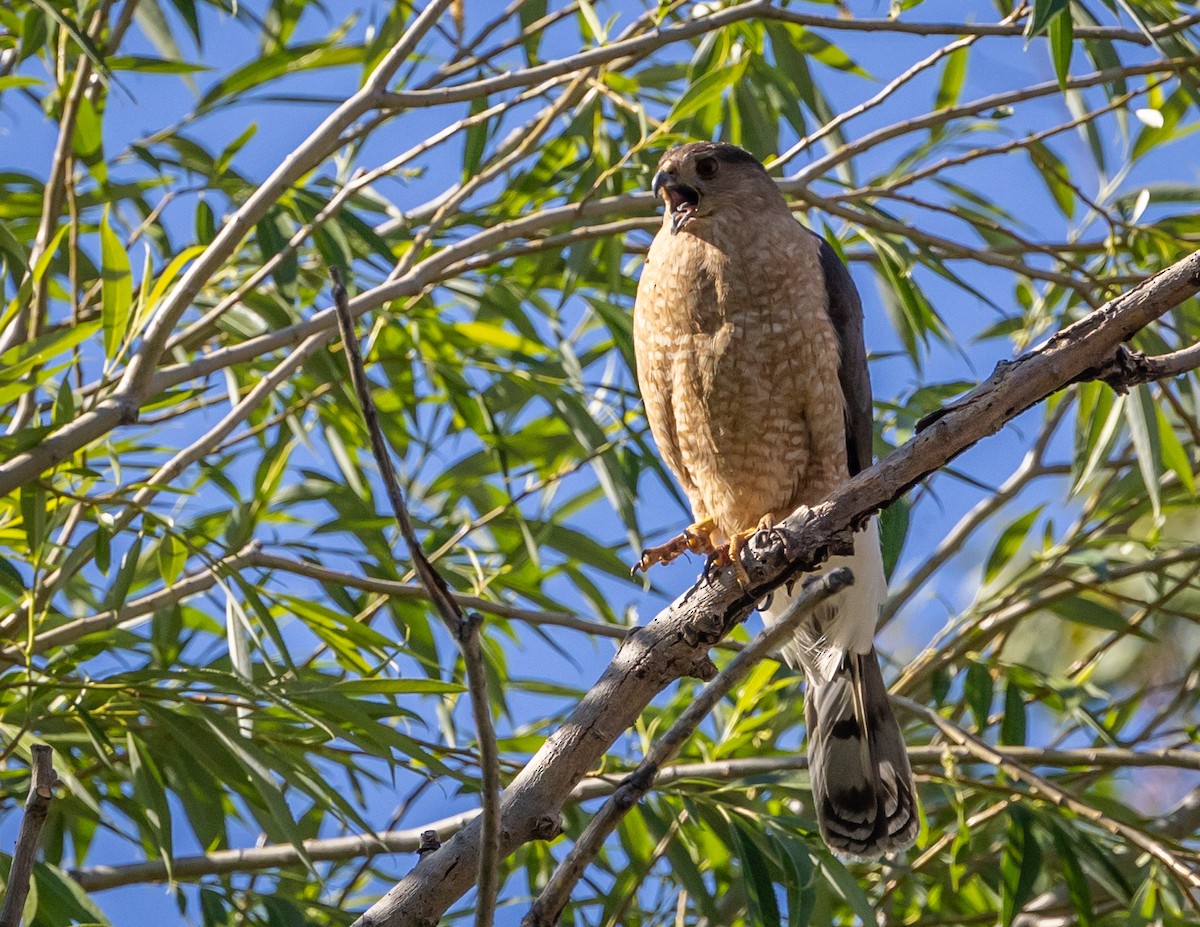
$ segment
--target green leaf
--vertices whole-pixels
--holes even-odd
[[[109,210],[106,208],[100,226],[102,269],[102,318],[105,354],[109,361],[114,361],[128,329],[132,299],[132,278],[130,262],[122,242],[109,225]]]
[[[31,897],[36,894],[36,920],[28,923],[45,926],[75,924],[83,927],[112,927],[111,923],[83,888],[62,869],[44,862],[35,862]]]
[[[147,851],[157,849],[167,868],[168,878],[170,878],[173,849],[170,811],[162,776],[151,754],[140,749],[138,741],[130,731],[126,733],[126,748],[133,780],[134,795],[140,812],[137,819],[146,832]]]
[[[754,837],[744,832],[741,823],[736,821],[729,828],[738,857],[741,863],[741,874],[748,902],[748,913],[754,923],[769,927],[781,927],[781,918],[766,859],[756,845]]]
[[[47,510],[46,512],[47,499],[44,487],[39,483],[30,483],[20,488],[20,504],[23,527],[29,552],[40,560],[42,545],[46,537]]]
[[[1138,628],[1131,629],[1127,618],[1119,611],[1096,598],[1099,593],[1082,592],[1075,596],[1054,601],[1047,606],[1051,612],[1071,622],[1112,632],[1131,633],[1150,640],[1146,632]]]
[[[690,84],[685,92],[676,102],[672,108],[667,120],[669,124],[680,123],[694,116],[706,108],[718,102],[725,91],[742,78],[747,62],[743,60],[730,67],[718,69],[707,73]]]
[[[67,31],[89,60],[99,75],[105,77],[109,76],[110,72],[101,52],[86,33],[62,11],[55,6],[50,0],[33,0],[31,1]]]
[[[381,694],[453,694],[466,691],[463,685],[426,678],[380,678],[378,679],[351,679],[338,682],[336,688],[338,692],[358,695]]]
[[[885,574],[890,580],[900,559],[909,530],[911,505],[907,496],[902,496],[885,509],[880,516],[880,528]]]
[[[1006,745],[1013,745],[1020,746],[1026,744],[1026,708],[1020,688],[1011,678],[1007,683],[1005,690],[1005,702],[1004,713],[1000,731],[1000,743]]]
[[[1182,486],[1194,497],[1196,491],[1195,479],[1191,461],[1187,452],[1178,437],[1164,409],[1156,408],[1159,444],[1163,464],[1176,474]]]
[[[117,611],[123,607],[135,576],[142,544],[142,535],[138,534],[123,557],[117,575],[106,599],[106,609]]]
[[[1043,33],[1053,18],[1062,14],[1069,16],[1069,0],[1034,0],[1033,14],[1028,20],[1025,32],[1025,37],[1030,38]]]
[[[335,67],[362,62],[365,50],[361,47],[321,43],[294,47],[256,59],[214,84],[201,98],[197,106],[199,113],[209,110],[222,101],[240,97],[247,91],[285,75],[303,71]]]
[[[1065,9],[1051,20],[1049,27],[1049,44],[1056,75],[1060,86],[1064,86],[1069,77],[1069,69],[1074,47],[1073,23],[1069,9]]]
[[[160,542],[157,551],[157,559],[160,575],[167,586],[171,585],[178,579],[182,572],[187,559],[187,547],[175,533],[165,533]]]
[[[1148,385],[1142,384],[1133,390],[1124,406],[1126,419],[1138,466],[1155,520],[1161,518],[1161,497],[1159,483],[1159,473],[1163,470],[1159,450],[1159,431],[1157,427],[1151,428],[1151,421],[1157,426],[1157,413]]]
[[[95,179],[103,185],[108,182],[107,167],[104,158],[101,119],[89,97],[85,94],[80,101],[77,113],[73,143],[74,154],[86,165]]]
[[[985,584],[990,583],[1008,566],[1022,547],[1036,520],[1044,508],[1044,504],[1036,507],[1010,524],[999,537],[987,561],[984,576]]]
[[[1033,834],[1031,815],[1023,807],[1013,805],[1007,809],[1010,820],[1007,839],[1001,858],[1001,887],[1002,907],[1001,924],[1010,925],[1032,895],[1034,887],[1041,870],[1042,855],[1040,847]]]
[[[981,663],[973,662],[968,665],[965,680],[964,697],[971,710],[976,722],[976,730],[981,733],[988,729],[990,712],[994,694],[994,680],[988,667]]]
[[[1067,835],[1057,824],[1051,823],[1049,829],[1055,844],[1062,873],[1065,877],[1070,900],[1081,927],[1093,927],[1095,915],[1089,882],[1084,872],[1075,849]]]
[[[935,111],[956,105],[960,98],[962,88],[967,74],[968,60],[968,49],[964,47],[956,50],[948,56],[943,71],[934,106]]]

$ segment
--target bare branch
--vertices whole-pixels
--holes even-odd
[[[953,742],[965,747],[981,760],[995,766],[1030,789],[1031,793],[1057,806],[1065,808],[1115,835],[1127,840],[1162,863],[1177,878],[1184,890],[1183,895],[1196,911],[1200,912],[1200,901],[1193,893],[1200,888],[1200,877],[1159,841],[1149,836],[1141,830],[1126,824],[1089,805],[1008,757],[1004,753],[958,727],[932,709],[911,700],[895,697],[895,701],[934,725]]]
[[[859,154],[891,139],[985,111],[1067,91],[1082,89],[1111,81],[1135,76],[1188,70],[1200,63],[1200,57],[1190,56],[1186,58],[1157,60],[1151,63],[1110,68],[1067,79],[1061,86],[1056,80],[989,95],[969,102],[932,111],[921,116],[895,123],[870,132],[853,142],[843,145],[826,155],[812,162],[794,174],[791,179],[805,183],[810,182],[830,172],[833,168]]]
[[[819,506],[792,514],[777,530],[787,534],[789,555],[781,542],[751,549],[758,562],[746,564],[752,580],[749,588],[740,588],[730,567],[700,581],[643,629],[629,636],[602,677],[508,787],[503,802],[502,851],[507,852],[539,835],[539,823],[556,814],[564,799],[622,731],[632,724],[652,697],[682,673],[712,673],[706,649],[745,617],[771,589],[821,562],[832,546],[847,542],[852,528],[972,445],[1107,358],[1134,333],[1200,290],[1200,253],[1195,253],[1056,334],[1044,345],[1002,365],[950,413],[883,460],[851,479]],[[479,851],[479,828],[473,823],[421,862],[358,922],[358,927],[393,927],[431,924],[470,887]]]
[[[559,864],[522,922],[522,927],[552,927],[557,924],[575,885],[627,811],[649,791],[662,765],[674,756],[710,712],[755,665],[791,636],[799,624],[819,605],[855,581],[848,570],[840,567],[824,575],[805,589],[779,620],[765,629],[722,670],[687,707],[671,727],[654,742],[637,768],[625,778],[612,796],[595,815],[568,854]]]
[[[412,828],[369,834],[305,840],[303,857],[292,843],[215,851],[207,854],[174,858],[169,867],[162,861],[94,866],[69,873],[88,892],[144,883],[191,880],[234,872],[246,873],[305,865],[305,858],[315,862],[334,862],[371,858],[385,854],[430,852],[479,815],[478,808]],[[1147,750],[1120,748],[1093,748],[1058,750],[1027,746],[1005,748],[1005,755],[1016,762],[1074,769],[1161,767],[1200,771],[1200,753],[1190,748]],[[805,770],[808,766],[804,753],[670,765],[659,770],[652,787],[659,792],[687,782],[726,782],[773,773]],[[910,747],[907,752],[913,766],[943,770],[947,758],[984,762],[964,746],[953,744]],[[577,803],[613,794],[627,773],[613,773],[583,778],[570,793],[567,803]],[[1186,834],[1157,827],[1153,828],[1178,838]]]
[[[418,578],[448,629],[460,643],[483,765],[481,796],[482,822],[478,875],[477,927],[490,927],[494,913],[500,857],[500,789],[499,762],[485,672],[478,637],[481,618],[464,614],[445,581],[426,556],[414,529],[379,421],[354,330],[354,320],[340,273],[335,266],[329,271],[334,283],[333,294],[339,329],[348,360],[351,379],[369,435],[373,454],[378,465],[392,509],[408,548]]]
[[[1070,404],[1064,402],[1044,424],[1036,440],[1018,467],[996,492],[984,498],[961,519],[925,561],[910,575],[890,589],[881,613],[878,627],[885,627],[894,617],[899,608],[949,559],[957,553],[965,542],[979,527],[1023,490],[1042,470],[1044,452]]]
[[[3,907],[0,911],[0,927],[19,927],[29,889],[35,859],[39,850],[41,833],[47,817],[57,779],[52,763],[53,757],[52,749],[46,744],[34,744],[32,748],[31,783],[8,877]]]
[[[1149,356],[1122,346],[1116,354],[1093,372],[1089,370],[1087,378],[1102,380],[1119,393],[1126,393],[1131,387],[1141,384],[1176,377],[1200,368],[1200,343],[1165,355]]]

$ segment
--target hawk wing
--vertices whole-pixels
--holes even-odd
[[[844,398],[847,458],[848,469],[851,476],[870,466],[873,458],[873,404],[863,331],[863,315],[860,296],[846,267],[828,242],[821,239],[819,259],[828,298],[828,312],[839,342],[840,354],[839,379]]]

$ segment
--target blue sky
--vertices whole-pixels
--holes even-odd
[[[325,117],[330,103],[300,105],[264,100],[211,113],[192,130],[216,151],[255,123],[258,131],[235,158],[235,167],[249,177],[262,178]],[[973,344],[970,336],[995,320],[995,311],[943,282],[928,281],[928,293],[960,341],[958,349],[933,344],[924,365],[930,381],[978,380],[1008,353],[1002,340]],[[120,80],[129,92],[112,92],[105,120],[106,147],[109,152],[154,129],[184,117],[194,105],[193,93],[181,80],[169,97],[162,92],[163,82],[123,73]],[[946,40],[843,33],[832,37],[871,73],[875,81],[842,80],[823,68],[818,73],[833,101],[846,109],[873,94],[883,83]],[[887,643],[899,656],[912,655],[947,618],[974,598],[978,575],[950,565],[888,631]],[[1042,39],[1018,55],[1013,40],[983,40],[973,49],[964,99],[1019,84],[1053,79],[1053,69]],[[896,397],[919,383],[864,267],[852,268],[864,296],[868,347],[877,357],[871,369],[877,397]],[[901,573],[911,568],[986,491],[943,477],[915,510]],[[0,110],[0,168],[39,171],[49,162],[56,128],[27,103],[15,102]],[[954,464],[984,485],[998,485],[1019,462],[1041,414],[1033,410]],[[206,46],[201,55],[215,70],[195,77],[201,91],[216,78],[259,54],[254,31],[205,7]],[[1047,241],[1064,237],[1064,219],[1051,211],[1033,167],[1005,164],[1001,197],[1024,221],[1040,226]],[[163,886],[139,886],[107,892],[96,898],[116,924],[140,924],[152,917],[164,925],[185,922]],[[444,109],[417,110],[376,134],[362,152],[361,162],[369,167],[386,160],[414,139],[444,126],[452,116]],[[382,183],[379,189],[403,209],[419,205],[459,178],[459,162],[456,155],[426,159],[421,177]],[[694,580],[696,562],[657,573],[658,595],[610,583],[611,594],[645,620]],[[377,21],[389,5],[334,2],[307,12],[295,41],[326,35],[333,24],[363,8],[349,36],[360,36],[368,22]],[[928,107],[941,71],[935,69],[878,111],[850,124],[853,136]],[[357,89],[357,67],[293,75],[286,90],[338,100]],[[562,679],[557,653],[532,637],[509,655],[516,673]],[[435,785],[415,806],[403,827],[472,807],[473,801]],[[568,642],[580,666],[575,679],[594,676],[612,655],[610,642],[584,643],[576,634]],[[1066,112],[1060,97],[1022,107],[1006,131],[1061,120]],[[687,516],[648,478],[640,505],[665,513],[662,531],[684,525]],[[970,278],[1004,308],[1011,302],[1007,273],[983,270]],[[1180,176],[1181,164],[1150,161],[1128,186]],[[1063,494],[1065,487],[1046,482],[1014,502],[1016,512]],[[584,520],[595,537],[623,539],[617,519],[598,520],[593,509]],[[1083,140],[1070,135],[1059,140],[1058,154],[1070,163],[1086,164]],[[989,3],[954,4],[953,15],[982,20],[996,18]],[[982,190],[995,185],[995,159],[966,174]],[[484,0],[466,0],[467,24],[480,23],[494,11]],[[872,153],[862,166],[884,166],[904,148],[899,143]],[[944,5],[932,3],[906,14],[918,19],[937,19],[949,14]],[[389,818],[396,796],[380,792],[373,805],[380,821]],[[192,204],[183,196],[178,206],[180,236],[189,234]],[[922,225],[931,231],[953,234],[953,220],[932,215]],[[854,3],[855,15],[886,16],[886,4]],[[0,841],[10,844],[18,818],[8,813],[0,824]],[[127,47],[134,53],[157,54],[135,29]],[[632,3],[600,3],[602,18],[638,8]],[[561,54],[573,50],[565,28],[548,48]],[[987,552],[968,547],[959,560],[977,565]],[[128,846],[114,842],[112,863],[127,861]],[[394,859],[394,872],[403,873],[413,861]],[[516,923],[518,912],[505,912],[497,923]],[[199,50],[184,47],[185,57],[200,58]],[[328,458],[313,461],[331,468]],[[246,845],[256,836],[243,833]]]

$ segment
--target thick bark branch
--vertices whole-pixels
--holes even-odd
[[[505,791],[502,807],[502,852],[506,852],[556,829],[559,808],[572,789],[657,693],[683,674],[711,677],[713,669],[706,650],[746,616],[771,589],[822,562],[831,550],[847,543],[852,529],[974,444],[997,431],[1023,411],[1106,363],[1129,337],[1200,290],[1200,253],[1196,253],[1111,301],[1016,360],[1000,364],[991,377],[901,448],[848,482],[821,505],[794,513],[778,527],[787,547],[778,540],[752,550],[758,561],[747,565],[752,580],[749,588],[740,588],[729,568],[697,583],[643,629],[631,633],[602,677]],[[357,927],[432,927],[450,905],[470,889],[478,859],[480,834],[477,820],[420,861],[414,870],[356,922]]]

